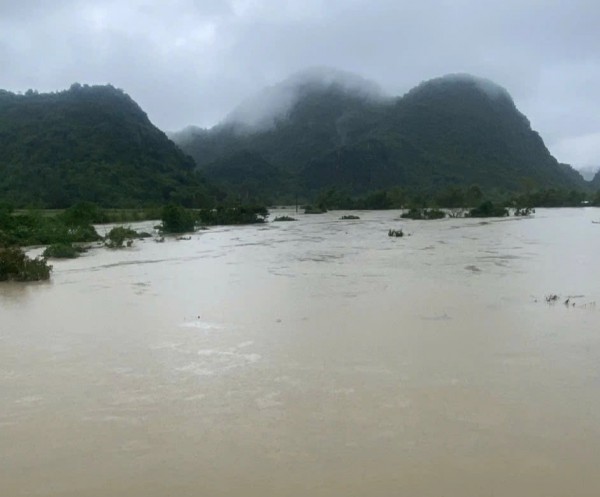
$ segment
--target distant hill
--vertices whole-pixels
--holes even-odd
[[[83,199],[107,206],[133,206],[164,203],[170,200],[177,200],[189,204],[202,203],[208,194],[204,180],[194,171],[195,165],[165,134],[154,126],[139,106],[126,93],[111,86],[83,86],[75,84],[68,90],[56,93],[42,94],[30,91],[23,95],[0,91],[0,200],[10,202],[18,206],[65,207]]]
[[[424,82],[400,98],[384,97],[374,86],[357,77],[332,71],[324,78],[313,72],[297,75],[264,92],[256,99],[267,112],[253,120],[252,105],[244,104],[221,124],[209,130],[190,128],[172,136],[182,149],[191,155],[209,179],[214,177],[224,157],[241,150],[252,152],[253,161],[260,157],[272,167],[294,178],[287,183],[289,191],[309,195],[325,188],[335,187],[355,194],[395,186],[433,191],[452,185],[479,185],[483,188],[517,191],[527,186],[573,188],[587,188],[581,176],[569,166],[560,164],[552,156],[525,116],[519,112],[507,91],[492,82],[467,75],[452,75]],[[236,169],[240,182],[254,177],[253,169],[238,162]],[[271,92],[275,96],[271,102],[268,97]]]
[[[600,190],[600,169],[594,176],[590,183],[591,187],[595,190]]]
[[[286,170],[297,172],[322,153],[344,145],[370,129],[378,119],[386,101],[376,86],[356,76],[337,71],[325,70],[311,70],[293,76],[278,85],[266,89],[254,98],[242,103],[220,124],[209,130],[192,127],[170,136],[180,147],[192,156],[200,168],[236,151],[247,150],[259,153],[266,160]]]
[[[600,170],[600,166],[595,166],[587,165],[589,166],[578,167],[578,171],[586,181],[592,181],[593,179]]]

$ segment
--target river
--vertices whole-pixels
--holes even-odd
[[[94,249],[77,260],[55,261],[50,283],[0,285],[0,492],[1,496],[88,497],[365,497],[413,496],[418,497],[597,497],[600,492],[600,308],[600,230],[600,208],[540,210],[531,218],[404,221],[396,211],[358,212],[360,221],[339,221],[342,212],[298,216],[298,222],[215,228],[193,234],[191,240],[141,241],[124,250]],[[402,228],[407,237],[387,237],[389,228]],[[270,216],[296,213],[279,209]],[[554,303],[545,302],[551,293],[558,296]]]

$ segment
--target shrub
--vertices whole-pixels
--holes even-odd
[[[321,214],[327,212],[327,209],[322,206],[318,206],[308,205],[304,207],[304,213],[307,214]]]
[[[49,279],[52,266],[48,265],[45,258],[37,258],[33,259],[25,255],[20,248],[12,247],[14,248],[0,248],[0,281],[37,281]]]
[[[446,217],[446,213],[444,211],[437,209],[424,209],[423,214],[425,219],[431,220],[436,219],[442,219]]]
[[[493,204],[492,202],[488,200],[479,205],[477,208],[471,209],[469,213],[469,217],[479,218],[492,217],[504,217],[509,215],[508,211],[505,207],[501,207]]]
[[[106,236],[106,246],[110,248],[122,248],[127,240],[127,245],[131,246],[133,239],[138,237],[137,232],[129,228],[126,228],[122,226],[113,227]]]
[[[236,225],[264,223],[269,214],[267,208],[263,206],[248,206],[226,207],[221,206],[216,209],[203,209],[198,212],[198,217],[201,223],[205,225]]]
[[[514,212],[514,216],[520,217],[529,216],[533,213],[535,213],[535,209],[528,207],[525,207],[521,208],[516,208]]]
[[[67,225],[63,216],[44,216],[39,212],[31,211],[25,214],[11,215],[0,212],[0,245],[14,245],[18,246],[39,245],[48,245],[57,243],[68,244],[76,242],[89,242],[101,239],[91,224],[73,224]]]
[[[181,233],[194,231],[195,225],[195,221],[193,213],[179,205],[171,204],[163,208],[161,217],[162,223],[159,230],[164,233]]]
[[[72,244],[58,243],[57,244],[53,244],[47,247],[43,253],[43,257],[48,258],[74,258],[79,257],[80,253],[85,252],[86,249],[79,247],[74,247]]]
[[[404,218],[416,220],[426,220],[441,219],[446,217],[446,213],[438,209],[427,209],[411,208],[409,211],[402,214],[401,217]]]

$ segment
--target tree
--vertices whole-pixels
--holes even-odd
[[[180,206],[175,204],[169,204],[163,208],[161,218],[162,222],[161,231],[165,233],[181,233],[193,231],[195,227],[195,220],[193,215],[191,212]]]

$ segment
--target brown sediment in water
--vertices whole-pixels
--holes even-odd
[[[594,209],[539,210],[534,218],[483,225],[473,220],[411,222],[411,240],[391,244],[385,233],[398,212],[361,212],[358,223],[339,223],[340,212],[305,218],[289,225],[210,229],[185,242],[141,240],[129,251],[93,250],[79,259],[56,262],[52,282],[44,285],[0,285],[0,496],[39,495],[48,497],[249,496],[330,497],[399,495],[465,497],[486,495],[539,497],[596,496],[600,487],[600,395],[597,384],[600,346],[595,306],[540,305],[530,296],[585,296],[579,303],[599,300],[598,280],[600,241],[590,220],[599,217]]]

